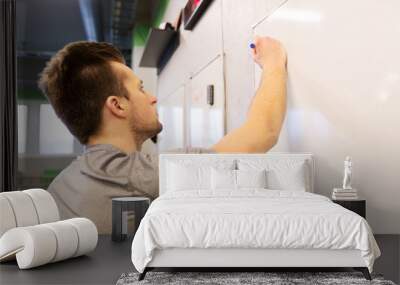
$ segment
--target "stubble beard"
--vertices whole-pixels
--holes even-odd
[[[163,126],[160,121],[156,118],[155,122],[150,125],[148,123],[147,125],[134,123],[133,121],[131,124],[131,130],[133,134],[141,136],[142,137],[144,141],[145,140],[149,139],[155,136],[161,132],[163,128]]]

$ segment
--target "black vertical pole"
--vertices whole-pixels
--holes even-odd
[[[17,113],[16,82],[16,0],[1,0],[0,45],[0,135],[0,192],[17,190],[16,180],[18,152],[17,145]]]

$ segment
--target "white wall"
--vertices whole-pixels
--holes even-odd
[[[400,99],[400,25],[396,12],[400,10],[400,2],[393,0],[382,1],[374,0],[331,1],[327,0],[314,1],[310,0],[215,0],[192,32],[181,30],[181,44],[158,79],[158,96],[162,105],[162,97],[190,82],[191,74],[209,62],[217,54],[223,53],[223,72],[226,107],[226,132],[236,128],[244,121],[251,99],[255,92],[259,72],[252,61],[248,47],[254,33],[270,35],[281,40],[288,50],[288,111],[283,132],[276,150],[295,152],[311,152],[315,154],[317,166],[316,192],[329,197],[333,187],[340,186],[345,155],[353,156],[354,185],[367,200],[367,218],[375,233],[400,234],[400,191],[397,180],[400,162],[400,135],[398,131]],[[171,1],[164,20],[173,21],[185,1]]]

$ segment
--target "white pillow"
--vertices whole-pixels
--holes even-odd
[[[238,168],[241,170],[258,170],[267,169],[267,188],[273,190],[283,190],[302,191],[306,191],[306,189],[310,189],[307,177],[309,169],[308,169],[306,161],[302,160],[282,159],[238,159]]]
[[[282,169],[272,169],[267,172],[267,177],[268,185],[268,189],[279,190],[306,191],[305,167],[304,163],[294,168]]]
[[[219,169],[213,168],[211,169],[211,173],[212,189],[215,190],[224,189],[235,190],[236,188],[236,170],[226,169]]]
[[[236,170],[237,180],[237,188],[267,188],[267,172],[264,168],[263,170]]]
[[[167,187],[168,191],[181,191],[197,189],[210,189],[211,185],[210,172],[210,167],[206,166],[200,166],[186,165],[169,162],[167,165]]]

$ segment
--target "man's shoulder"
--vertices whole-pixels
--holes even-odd
[[[213,153],[217,153],[212,149],[208,148],[196,147],[185,147],[181,148],[177,148],[164,151],[160,153],[169,153],[174,154],[172,153],[193,154],[200,154]]]
[[[63,169],[57,174],[48,187],[48,190],[51,191],[55,188],[57,188],[56,185],[62,183],[64,183],[64,181],[74,179],[78,179],[77,175],[79,175],[79,167],[77,167],[79,163],[75,158],[74,160],[70,162],[70,164]]]
[[[152,153],[137,152],[127,155],[110,146],[98,147],[89,151],[84,152],[75,159],[53,179],[47,190],[51,191],[55,188],[59,189],[64,187],[74,185],[86,183],[90,180],[103,181],[114,183],[121,185],[127,185],[130,178],[132,179],[139,175],[143,177],[152,177],[158,173],[158,167],[159,153]],[[160,153],[193,153],[197,154],[208,153],[215,153],[213,150],[199,147],[184,147],[161,152]]]

